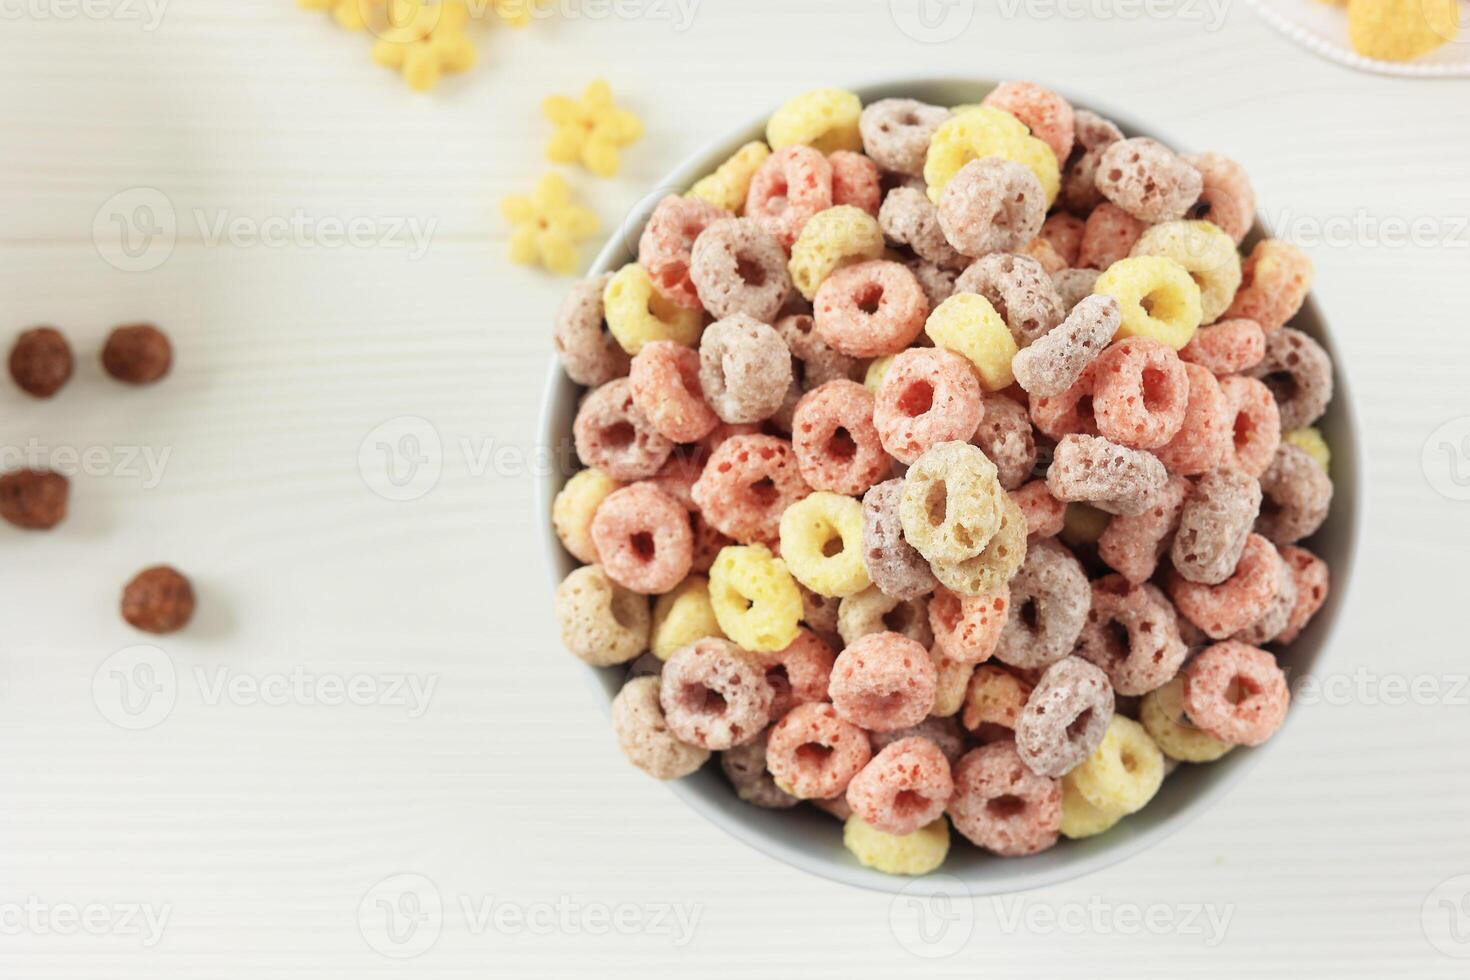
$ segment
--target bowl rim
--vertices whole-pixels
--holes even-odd
[[[923,896],[961,892],[971,897],[1003,895],[1045,887],[1096,872],[1137,855],[1172,836],[1223,799],[1265,756],[1266,750],[1280,743],[1302,709],[1290,710],[1281,729],[1265,745],[1232,751],[1238,761],[1220,768],[1174,812],[1125,836],[1098,835],[1089,851],[1028,869],[1023,864],[1041,856],[987,860],[982,869],[1004,862],[1006,874],[957,876],[945,865],[925,876],[888,875],[859,865],[840,864],[830,858],[752,829],[751,823],[704,799],[687,779],[665,781],[667,788],[691,809],[735,839],[769,857],[826,880],[883,893]],[[1339,529],[1346,551],[1331,564],[1332,586],[1328,600],[1309,628],[1319,636],[1310,673],[1319,673],[1332,654],[1332,641],[1349,601],[1365,517],[1363,460],[1359,444],[1361,429],[1345,368],[1314,290],[1294,320],[1305,315],[1319,325],[1313,336],[1328,350],[1333,362],[1335,387],[1331,411],[1340,417],[1333,438],[1334,509],[1342,505],[1347,521]],[[638,234],[664,192],[683,191],[747,141],[761,138],[770,109],[702,144],[685,157],[638,202],[608,238],[583,276],[589,277],[616,270],[635,254]],[[546,566],[553,590],[575,561],[566,554],[550,522],[552,501],[570,473],[550,468],[538,473],[534,488],[536,519],[540,525]],[[998,79],[952,76],[902,76],[864,81],[849,88],[867,104],[878,99],[937,89],[971,88],[982,92],[1000,83]],[[546,447],[564,446],[570,431],[554,424],[568,392],[579,388],[562,373],[558,357],[550,354],[536,429]],[[1139,126],[1127,113],[1094,98],[1076,99],[1065,89],[1048,85],[1073,105],[1095,111],[1118,124],[1125,133],[1150,136],[1181,152],[1184,145],[1152,126]],[[606,669],[577,663],[587,682],[595,687],[605,714],[610,711]],[[1255,225],[1242,246],[1272,235],[1258,208]],[[838,833],[841,824],[824,817]],[[1062,841],[1074,848],[1085,842]]]

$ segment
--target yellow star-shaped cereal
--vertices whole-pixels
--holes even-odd
[[[572,275],[578,267],[578,244],[598,231],[599,220],[593,212],[575,203],[570,186],[559,174],[550,174],[543,177],[531,195],[509,195],[501,201],[502,214],[513,227],[509,255],[515,263],[530,265],[541,264],[554,273]]]
[[[469,8],[460,0],[448,0],[432,4],[417,0],[392,0],[386,25],[377,31],[379,38],[373,49],[373,58],[379,64],[401,72],[409,86],[418,91],[431,91],[446,73],[464,72],[473,67],[478,57],[473,43],[465,36],[465,28],[470,19]]]
[[[580,163],[593,174],[606,177],[614,176],[619,168],[619,148],[628,146],[644,135],[644,125],[636,115],[615,105],[610,87],[606,81],[598,80],[588,85],[580,100],[558,95],[549,96],[543,103],[543,113],[557,128],[547,150],[548,160],[559,163]]]

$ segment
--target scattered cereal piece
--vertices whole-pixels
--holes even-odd
[[[102,350],[101,359],[105,371],[117,380],[136,385],[151,384],[163,378],[171,369],[173,357],[171,342],[165,333],[151,324],[135,324],[115,328],[109,335]]]
[[[614,104],[611,88],[605,80],[595,80],[587,86],[580,99],[557,95],[547,97],[542,104],[543,115],[557,128],[547,149],[547,158],[552,162],[566,164],[578,163],[597,176],[608,177],[616,175],[620,167],[619,150],[641,139],[644,134],[644,125],[636,115]]]
[[[513,227],[510,243],[510,257],[513,262],[528,265],[541,264],[554,273],[572,275],[578,264],[577,245],[597,232],[600,223],[593,212],[574,203],[571,188],[559,174],[548,174],[542,178],[531,195],[508,195],[501,200],[502,215]]]
[[[67,515],[70,481],[65,475],[48,470],[25,468],[0,475],[0,517],[15,527],[30,530],[50,530],[62,522]]]
[[[9,353],[8,365],[13,381],[26,393],[37,398],[51,398],[65,385],[72,375],[74,363],[71,349],[64,336],[53,327],[39,327],[25,331],[18,336]]]
[[[628,681],[614,699],[611,710],[613,727],[620,747],[627,759],[648,775],[660,780],[677,779],[697,771],[709,758],[709,751],[680,741],[669,729],[660,704],[660,679],[656,677],[640,677]]]

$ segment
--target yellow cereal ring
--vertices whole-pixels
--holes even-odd
[[[1125,814],[1136,812],[1151,800],[1162,784],[1164,773],[1163,754],[1140,724],[1121,715],[1115,715],[1110,722],[1103,740],[1094,754],[1068,775],[1076,789],[1088,802],[1100,810]]]
[[[842,205],[819,212],[808,220],[792,249],[789,268],[793,282],[803,297],[809,300],[814,299],[821,284],[829,275],[845,265],[881,257],[885,248],[884,234],[876,219],[861,208],[849,205]]]
[[[1059,536],[1068,545],[1074,547],[1086,544],[1096,544],[1106,529],[1111,519],[1111,515],[1099,509],[1083,503],[1068,503],[1064,516],[1064,527]]]
[[[804,586],[821,596],[844,598],[862,591],[871,584],[863,557],[863,525],[862,506],[856,499],[820,490],[786,507],[780,521],[781,553],[792,575]]]
[[[1178,262],[1192,277],[1200,289],[1201,323],[1208,324],[1215,322],[1229,308],[1242,281],[1242,265],[1240,255],[1231,237],[1211,222],[1199,220],[1164,222],[1150,227],[1140,238],[1132,250],[1132,256],[1162,256]]]
[[[1348,27],[1350,41],[1357,52],[1367,57],[1391,61],[1408,61],[1427,53],[1456,38],[1458,31],[1457,0],[1348,0]]]
[[[1142,256],[1123,259],[1112,264],[1096,281],[1094,294],[1113,296],[1121,307],[1122,321],[1117,337],[1142,336],[1157,340],[1177,350],[1187,345],[1202,321],[1201,290],[1187,270],[1173,259],[1157,256]]]
[[[1015,382],[1011,364],[1019,349],[1010,330],[987,298],[974,293],[959,293],[947,299],[932,311],[926,323],[925,332],[935,345],[961,355],[970,361],[984,387],[990,391],[1000,391]]]
[[[930,650],[930,656],[936,668],[937,680],[935,705],[929,714],[936,717],[951,717],[957,714],[965,704],[971,679],[975,671],[975,664],[953,660],[943,655],[935,645]]]
[[[869,391],[876,395],[894,360],[892,355],[877,357],[870,362],[865,372],[864,385]]]
[[[712,173],[697,181],[687,194],[736,214],[742,213],[751,183],[756,173],[771,155],[771,148],[762,141],[754,141],[744,145]]]
[[[801,144],[809,145],[826,155],[840,150],[861,151],[863,145],[859,127],[862,105],[858,96],[851,92],[834,88],[823,88],[799,95],[783,105],[772,115],[767,128],[767,140],[772,150],[779,150],[788,145]]]
[[[619,269],[604,289],[604,315],[610,332],[628,354],[636,355],[646,343],[667,339],[688,347],[697,345],[703,324],[701,312],[676,306],[656,291],[647,271],[636,262]]]
[[[765,545],[727,546],[719,553],[709,573],[710,598],[718,624],[724,634],[743,649],[755,653],[776,652],[784,649],[796,639],[803,612],[801,593],[783,561],[774,557]]]
[[[691,575],[672,591],[658,597],[653,612],[650,649],[659,660],[666,660],[676,650],[708,637],[724,637],[716,618],[710,596],[708,579],[700,575]]]
[[[1080,839],[1097,835],[1109,830],[1124,816],[1123,812],[1103,810],[1093,805],[1077,791],[1070,776],[1063,778],[1061,834],[1070,839]]]
[[[1229,752],[1234,746],[1216,739],[1188,722],[1183,703],[1184,679],[1180,676],[1144,696],[1140,705],[1140,721],[1149,735],[1166,755],[1183,762],[1202,763],[1215,761]]]
[[[845,821],[843,838],[845,847],[865,866],[887,874],[900,875],[924,875],[936,870],[943,864],[949,850],[949,833],[947,821],[942,817],[910,834],[900,836],[887,833],[865,823],[854,814]]]
[[[1304,427],[1287,431],[1283,436],[1284,441],[1303,449],[1326,471],[1330,471],[1331,449],[1321,431],[1315,427]]]
[[[1060,169],[1054,153],[1046,143],[1030,135],[1027,127],[1011,114],[990,106],[982,106],[956,113],[937,130],[931,142],[924,169],[924,176],[931,200],[937,204],[945,187],[962,168],[973,160],[989,156],[1000,157],[1026,166],[1034,172],[1046,193],[1048,208],[1054,203],[1060,190]]]
[[[572,476],[554,498],[552,509],[552,521],[555,532],[568,552],[581,561],[588,564],[596,563],[599,557],[591,536],[591,524],[597,509],[605,498],[624,485],[594,468],[590,468],[578,472]]]

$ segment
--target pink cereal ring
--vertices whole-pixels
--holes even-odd
[[[808,495],[810,489],[802,478],[792,446],[778,437],[753,434],[734,436],[726,440],[712,453],[692,491],[693,498],[705,518],[720,532],[742,543],[774,543],[779,540],[779,520],[786,507]]]
[[[1289,707],[1290,695],[1285,675],[1270,652],[1235,641],[1227,641],[1207,648],[1194,659],[1184,674],[1184,706],[1190,720],[1205,733],[1230,744],[1255,746],[1263,743],[1281,727]]]
[[[1189,398],[1190,384],[1184,366],[1173,349],[1151,338],[1129,337],[1116,342],[1101,354],[1095,363],[1094,411],[1099,434],[1129,448],[1152,449],[1168,443],[1178,432],[1183,423]]]
[[[1233,432],[1229,404],[1216,376],[1200,365],[1186,362],[1183,366],[1188,380],[1189,392],[1183,421],[1177,433],[1168,443],[1153,451],[1170,472],[1186,476],[1198,475],[1223,464],[1230,455]]]
[[[1186,156],[1185,160],[1199,172],[1204,180],[1198,200],[1190,210],[1190,217],[1208,220],[1225,232],[1239,245],[1254,224],[1256,204],[1254,191],[1243,167],[1233,160],[1218,153],[1209,152],[1201,154]]]
[[[783,718],[796,705],[825,701],[835,655],[829,645],[809,629],[803,629],[791,644],[777,652],[751,655],[764,669],[767,683],[772,687],[774,694],[771,716],[776,719]]]
[[[730,213],[698,198],[670,195],[659,202],[644,228],[639,243],[638,262],[648,273],[655,289],[667,300],[677,306],[688,309],[700,309],[702,305],[690,275],[691,252],[695,241],[709,225],[719,220],[732,217]]]
[[[628,378],[619,378],[594,390],[585,397],[577,412],[573,428],[576,454],[587,466],[599,469],[615,480],[630,482],[651,477],[663,466],[673,449],[673,443],[657,431],[637,408]]]
[[[1276,638],[1276,643],[1287,644],[1293,642],[1325,602],[1330,590],[1330,573],[1327,564],[1309,551],[1300,547],[1288,545],[1280,548],[1280,554],[1296,581],[1297,599],[1286,626]]]
[[[974,844],[1003,856],[1021,856],[1046,850],[1057,842],[1061,824],[1062,781],[1037,775],[1022,760],[1013,741],[1001,741],[972,750],[959,760],[953,771],[955,790],[948,811],[956,830]]]
[[[863,384],[847,380],[833,380],[807,393],[798,403],[793,416],[792,444],[802,476],[813,489],[853,496],[859,495],[888,475],[890,463],[873,420],[875,399]]]
[[[884,449],[902,463],[911,464],[929,448],[942,442],[969,441],[985,415],[981,387],[972,367],[964,357],[939,348],[913,348],[896,355],[877,394],[873,419]]]
[[[1299,247],[1274,239],[1266,239],[1257,243],[1242,265],[1242,282],[1225,316],[1249,318],[1256,321],[1268,333],[1285,325],[1301,308],[1309,291],[1313,275],[1313,266],[1309,257]]]
[[[899,633],[879,632],[859,637],[839,654],[832,671],[829,693],[834,708],[840,716],[853,724],[872,731],[890,731],[917,724],[930,714],[934,706],[937,688],[937,672],[928,652],[921,644]]]
[[[1180,515],[1191,488],[1190,481],[1176,475],[1171,478],[1146,511],[1131,517],[1119,515],[1110,521],[1098,540],[1098,557],[1130,583],[1138,584],[1150,580],[1179,522]]]
[[[1265,332],[1256,321],[1241,318],[1220,321],[1212,325],[1200,327],[1187,345],[1179,351],[1179,356],[1186,361],[1200,365],[1217,375],[1235,374],[1249,370],[1261,362],[1266,352]]]
[[[592,523],[591,534],[601,563],[609,578],[626,589],[643,594],[660,594],[670,591],[688,576],[692,563],[693,537],[685,509],[669,495],[647,484],[636,484],[613,492],[598,507]]]
[[[900,263],[883,260],[874,260],[843,267],[827,277],[816,294],[814,316],[818,335],[837,351],[855,357],[875,357],[898,353],[910,345],[923,329],[929,313],[928,299],[913,272]]]
[[[848,783],[846,798],[854,814],[868,824],[893,835],[908,835],[942,816],[954,790],[949,761],[935,742],[925,737],[908,737],[888,744]]]
[[[1131,255],[1133,248],[1148,226],[1109,201],[1096,207],[1088,217],[1084,229],[1077,260],[1077,266],[1105,270],[1115,262]]]
[[[655,341],[646,344],[634,358],[629,376],[635,405],[658,433],[675,443],[690,443],[703,439],[720,421],[704,398],[699,378],[700,360],[698,353],[690,348],[672,341]]]
[[[639,482],[657,488],[676,500],[685,510],[692,511],[696,509],[692,496],[692,486],[697,480],[703,468],[705,456],[696,448],[678,447],[665,464],[654,476]]]
[[[1222,584],[1214,585],[1192,582],[1171,569],[1167,579],[1168,591],[1179,612],[1213,640],[1225,639],[1245,629],[1265,615],[1279,589],[1280,561],[1274,546],[1260,535],[1250,534],[1234,572]]]
[[[690,510],[689,521],[693,538],[692,571],[701,574],[708,573],[721,550],[734,542],[712,526],[698,510]]]
[[[1026,517],[1029,538],[1032,543],[1038,540],[1054,537],[1062,531],[1065,523],[1066,505],[1051,495],[1044,479],[1035,479],[1012,492],[1011,496]]]
[[[774,693],[751,657],[730,641],[718,638],[707,638],[675,651],[665,664],[661,675],[660,700],[669,729],[681,742],[711,750],[723,750],[757,738],[769,723]]]
[[[1072,106],[1057,93],[1031,82],[1012,81],[1001,83],[984,98],[982,103],[1005,111],[1016,117],[1028,127],[1033,135],[1047,144],[1056,156],[1059,166],[1064,166],[1071,155],[1075,137],[1075,114]]]
[[[759,169],[752,180],[747,196],[745,214],[761,222],[789,251],[799,237],[807,221],[814,215],[833,206],[833,168],[827,157],[808,145],[794,144],[775,152]]]
[[[1057,439],[1069,434],[1095,435],[1098,431],[1093,406],[1095,375],[1095,360],[1084,368],[1072,385],[1058,395],[1047,397],[1031,397],[1030,402],[1030,415],[1037,429],[1050,438]]]
[[[1225,464],[1240,469],[1257,478],[1263,475],[1274,459],[1282,438],[1279,408],[1269,388],[1260,380],[1239,376],[1230,376],[1219,379],[1231,421],[1232,442],[1227,448]]]
[[[1047,218],[1042,227],[1041,238],[1049,242],[1055,251],[1069,267],[1077,265],[1086,221],[1072,214],[1058,211]]]
[[[852,778],[867,765],[871,757],[871,747],[867,733],[857,726],[841,718],[830,703],[808,703],[793,708],[772,728],[767,747],[767,766],[779,787],[798,798],[827,800],[844,792]]]
[[[945,659],[961,663],[978,664],[985,662],[993,655],[1009,617],[1010,594],[1008,585],[1002,585],[997,592],[978,596],[960,596],[942,586],[936,588],[928,606],[928,616],[937,649]]]
[[[849,151],[837,151],[828,156],[828,160],[832,170],[832,206],[850,205],[860,208],[876,218],[880,208],[882,197],[879,168],[872,160],[860,153]]]
[[[1094,664],[1073,655],[1051,664],[1038,680],[1016,724],[1016,749],[1031,771],[1043,776],[1061,777],[1087,760],[1100,745],[1115,711],[1114,692],[1106,674]]]

